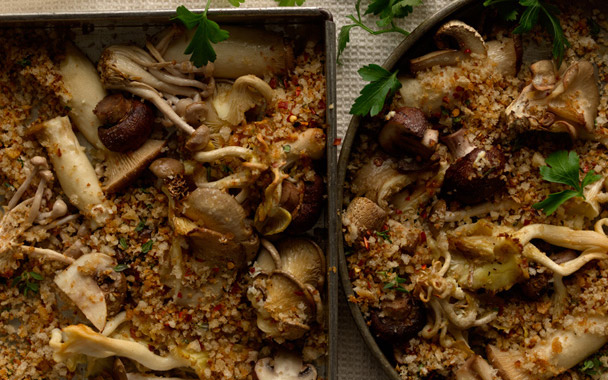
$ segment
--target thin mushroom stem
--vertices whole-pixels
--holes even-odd
[[[58,198],[54,203],[51,210],[47,212],[43,212],[38,214],[37,221],[41,224],[46,224],[55,219],[64,216],[68,211],[66,203],[62,199]]]
[[[253,153],[251,149],[237,146],[228,146],[226,147],[217,149],[209,151],[205,151],[199,152],[194,155],[194,160],[201,162],[212,162],[219,159],[226,157],[238,157],[246,160],[252,157]]]
[[[52,229],[56,227],[64,224],[74,220],[78,219],[80,215],[78,214],[73,214],[64,217],[60,219],[56,220],[51,223],[44,225],[38,225],[34,227],[34,229],[38,229],[47,230]]]
[[[60,253],[50,249],[46,249],[30,246],[20,246],[21,250],[28,255],[34,257],[43,258],[67,264],[72,264],[75,260]]]
[[[608,259],[608,254],[597,248],[591,248],[586,250],[577,258],[566,262],[560,265],[556,263],[548,257],[533,244],[527,244],[523,250],[523,255],[527,258],[536,262],[552,270],[553,272],[562,276],[568,276],[575,272],[589,262],[596,259]]]
[[[47,169],[48,165],[47,161],[44,157],[38,156],[34,156],[29,162],[34,166],[30,173],[26,178],[26,179],[19,187],[13,196],[10,200],[7,207],[7,211],[9,211],[15,207],[31,183],[36,174],[42,169]]]
[[[218,189],[241,188],[247,186],[250,182],[250,174],[245,172],[239,172],[227,176],[220,179],[216,181],[206,183],[199,185],[199,187],[214,188]]]
[[[50,170],[45,170],[40,173],[40,181],[35,194],[33,200],[26,222],[27,225],[31,225],[38,217],[41,204],[44,192],[47,182],[51,181],[53,176]]]
[[[260,241],[261,245],[269,252],[275,264],[276,269],[281,269],[281,260],[280,255],[275,246],[267,240],[262,238]]]
[[[513,238],[518,240],[521,245],[525,245],[535,238],[541,239],[550,244],[566,248],[577,250],[585,250],[591,248],[601,248],[608,251],[608,236],[594,231],[578,231],[567,227],[544,224],[534,224],[523,227],[512,235]]]

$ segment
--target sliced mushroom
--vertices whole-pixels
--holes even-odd
[[[119,94],[114,94],[103,99],[96,107],[94,112],[104,124],[98,130],[99,138],[106,148],[115,152],[125,152],[137,149],[144,144],[150,135],[155,117],[153,109],[148,105],[133,99],[128,100]]]
[[[401,107],[390,114],[390,118],[381,131],[378,138],[380,144],[385,151],[390,154],[400,156],[407,153],[426,159],[432,154],[437,143],[438,131],[432,129],[423,112],[417,108],[409,107]]]
[[[348,234],[345,234],[345,240],[347,244],[351,245],[373,231],[381,231],[388,219],[388,214],[379,206],[374,202],[367,198],[363,197],[357,197],[352,200],[342,218],[343,225],[347,228]]]
[[[364,196],[377,204],[385,210],[388,206],[388,202],[391,197],[415,181],[415,174],[402,174],[395,169],[396,163],[391,159],[385,159],[380,156],[370,157],[370,161],[358,170],[352,183],[351,188],[352,192],[357,196]]]
[[[99,224],[103,224],[108,217],[110,212],[93,166],[85,154],[74,133],[68,117],[57,117],[34,127],[30,132],[36,135],[39,141],[46,149],[60,184],[69,201],[86,215],[93,218]]]
[[[259,380],[317,380],[317,371],[314,366],[310,364],[304,365],[302,359],[293,354],[281,351],[273,359],[268,357],[257,361],[255,367],[255,372]]]
[[[302,233],[308,230],[314,226],[322,212],[325,192],[325,186],[321,175],[315,174],[313,181],[301,181],[298,187],[287,181],[283,181],[282,186],[281,203],[286,210],[290,212],[291,216],[291,221],[288,227],[287,232],[294,234]],[[284,193],[286,198],[283,198]]]
[[[117,153],[111,153],[107,155],[106,162],[105,180],[103,183],[103,189],[108,193],[116,192],[123,188],[133,181],[161,152],[165,144],[165,140],[159,140],[149,139],[138,149],[127,154]]]
[[[129,380],[127,374],[125,367],[120,358],[116,357],[114,360],[113,364],[112,375],[112,380]]]
[[[485,359],[478,355],[473,355],[466,361],[464,365],[459,368],[454,372],[455,380],[492,380],[496,379],[495,369],[490,366]]]
[[[126,281],[122,273],[114,271],[117,262],[109,256],[99,253],[91,253],[80,257],[65,270],[57,275],[54,280],[56,284],[75,304],[99,331],[102,331],[106,323],[107,316],[114,314],[122,307],[122,302],[126,293]]]

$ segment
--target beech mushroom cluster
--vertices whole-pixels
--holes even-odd
[[[323,320],[323,303],[319,294],[324,282],[325,268],[325,256],[320,247],[311,240],[306,238],[293,238],[280,241],[276,246],[266,240],[262,240],[262,249],[253,267],[255,271],[253,285],[248,289],[247,296],[258,313],[257,324],[259,328],[277,341],[298,339],[304,335],[310,328],[311,323],[315,322],[321,324]]]

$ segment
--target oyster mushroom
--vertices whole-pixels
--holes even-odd
[[[104,146],[110,150],[116,152],[125,152],[137,149],[144,144],[149,137],[151,132],[155,117],[154,112],[151,107],[136,100],[128,100],[118,93],[107,97],[97,104],[94,112],[103,124],[98,130],[99,137]]]
[[[554,132],[566,132],[573,138],[588,138],[595,128],[595,119],[597,115],[599,103],[599,89],[592,62],[584,61],[579,61],[572,64],[560,76],[551,62],[540,61],[531,66],[533,77],[532,81],[508,107],[505,111],[508,123],[528,129],[539,129]]]
[[[478,355],[472,355],[465,363],[465,364],[458,368],[454,373],[456,380],[492,380],[496,378],[495,369],[490,366],[487,361]]]
[[[390,118],[380,132],[378,139],[381,146],[386,152],[392,155],[400,156],[408,153],[426,159],[432,154],[437,143],[439,132],[432,129],[423,112],[416,108],[408,107],[402,107],[389,114]]]
[[[54,280],[55,284],[67,295],[99,331],[103,331],[108,315],[116,314],[120,309],[126,293],[126,281],[122,273],[114,271],[117,262],[111,257],[101,253],[91,253],[80,257],[65,270],[57,275]]]
[[[356,197],[350,202],[348,207],[342,218],[343,225],[347,228],[348,233],[344,235],[347,244],[351,245],[373,231],[380,231],[387,222],[388,218],[388,214],[379,206],[374,202],[367,198],[363,197]]]
[[[280,241],[276,247],[266,240],[262,240],[262,244],[265,249],[254,265],[256,275],[253,285],[248,289],[247,296],[258,314],[257,323],[259,329],[276,339],[298,339],[310,329],[310,325],[313,321],[322,322],[322,302],[320,298],[319,291],[323,284],[325,269],[325,259],[322,250],[311,240],[304,238],[298,238]]]
[[[377,204],[383,209],[387,208],[391,197],[414,182],[416,177],[414,173],[405,174],[401,173],[395,169],[396,164],[391,158],[387,159],[377,156],[370,159],[371,160],[358,170],[352,183],[351,188],[352,192],[357,196],[364,196]]]
[[[255,367],[255,372],[259,380],[317,380],[317,371],[314,366],[310,364],[304,365],[301,358],[293,354],[282,351],[280,351],[273,359],[268,357],[257,361]]]
[[[234,79],[244,75],[251,74],[261,77],[269,74],[278,75],[286,75],[293,66],[294,62],[293,48],[285,42],[283,38],[277,34],[257,29],[229,26],[224,28],[230,32],[230,38],[214,47],[217,56],[214,65],[214,77]],[[180,64],[191,65],[189,58],[184,52],[189,44],[196,30],[174,32],[172,29],[164,33],[175,33],[170,38],[165,48],[160,49],[164,60]]]
[[[167,141],[161,140],[149,139],[138,149],[127,154],[113,153],[107,156],[105,164],[106,164],[105,179],[102,185],[105,192],[110,193],[118,191],[126,186],[141,174],[146,168],[161,152]]]
[[[69,201],[85,214],[90,217],[98,224],[103,224],[111,212],[106,203],[105,197],[94,169],[84,152],[72,130],[70,120],[66,117],[57,117],[33,127],[29,132],[36,135],[37,139],[46,149],[60,184]]]
[[[230,87],[218,86],[217,91],[211,101],[217,113],[218,117],[233,126],[238,125],[245,120],[245,112],[254,107],[263,101],[268,105],[272,103],[274,96],[274,92],[270,86],[263,80],[253,75],[246,75],[239,77]]]

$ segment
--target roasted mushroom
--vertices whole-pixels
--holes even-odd
[[[294,234],[302,233],[313,227],[320,215],[323,207],[324,193],[325,188],[323,178],[316,173],[312,181],[300,181],[297,186],[288,181],[283,181],[280,205],[284,208],[291,214],[291,221],[288,227],[287,232]]]
[[[381,131],[378,138],[380,144],[385,151],[392,155],[400,156],[404,154],[409,154],[426,159],[432,154],[438,141],[438,131],[432,129],[423,112],[416,108],[410,107],[402,107],[388,114],[390,118]]]
[[[317,380],[317,372],[314,366],[310,364],[305,365],[302,363],[302,359],[293,354],[281,351],[273,359],[269,357],[258,360],[255,366],[255,372],[259,380]]]
[[[388,219],[388,214],[379,206],[368,198],[362,197],[357,197],[352,200],[342,218],[342,224],[347,227],[348,234],[344,234],[347,244],[351,245],[365,236],[372,231],[380,231],[386,223]]]
[[[393,344],[404,344],[417,335],[426,324],[426,310],[421,301],[417,300],[409,294],[404,294],[389,302],[383,304],[381,310],[375,310],[371,312],[371,329],[376,337],[386,342]]]

